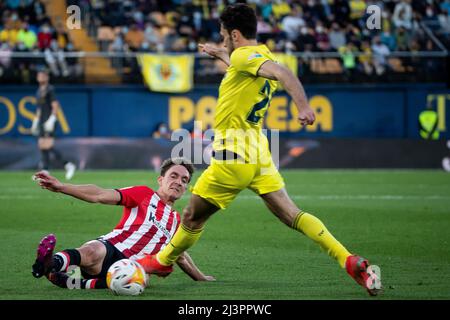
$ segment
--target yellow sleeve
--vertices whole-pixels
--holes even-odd
[[[265,56],[260,52],[256,49],[246,50],[248,49],[242,50],[237,49],[233,52],[230,58],[230,62],[233,67],[239,72],[243,72],[248,73],[256,77],[259,69],[263,63],[270,60],[269,58]]]

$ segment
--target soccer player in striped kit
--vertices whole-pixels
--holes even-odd
[[[123,216],[113,231],[94,240],[87,242],[77,249],[67,249],[53,254],[56,243],[56,237],[52,234],[48,235],[41,240],[37,250],[37,258],[32,267],[32,273],[34,277],[39,278],[45,275],[53,284],[64,288],[71,287],[69,282],[74,280],[67,273],[69,266],[79,266],[83,277],[79,284],[80,289],[94,289],[107,288],[106,281],[107,270],[116,261],[126,258],[133,260],[141,259],[145,254],[154,254],[160,251],[170,240],[180,224],[180,216],[178,212],[172,209],[173,204],[184,194],[193,174],[194,168],[188,160],[180,158],[166,159],[162,164],[160,175],[158,179],[159,189],[155,191],[146,186],[137,186],[119,189],[103,189],[94,185],[75,185],[62,183],[45,172],[39,172],[35,174],[36,179],[42,188],[55,192],[63,193],[88,202],[124,206]],[[193,279],[197,281],[214,281],[214,277],[205,275],[198,269],[187,253],[180,257],[177,262],[181,269]]]

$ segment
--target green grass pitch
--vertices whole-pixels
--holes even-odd
[[[55,233],[58,240],[56,249],[74,248],[111,230],[120,219],[122,207],[89,204],[60,194],[55,194],[41,189],[30,179],[32,172],[0,172],[0,233],[1,237],[0,272],[0,299],[208,299],[280,299],[284,300],[303,299],[450,299],[450,175],[440,171],[368,170],[292,170],[282,172],[290,194],[299,206],[319,217],[333,234],[351,251],[367,257],[372,263],[380,266],[385,292],[381,297],[371,298],[324,252],[310,240],[280,223],[250,191],[243,191],[227,210],[218,213],[211,218],[201,240],[189,251],[201,270],[216,277],[216,282],[194,282],[179,269],[166,279],[152,277],[148,288],[140,297],[118,297],[106,290],[65,290],[53,286],[45,279],[34,279],[30,272],[39,240],[48,233]],[[142,171],[95,171],[77,173],[72,182],[78,184],[93,183],[106,188],[145,184],[156,189],[156,174]],[[189,199],[187,194],[174,207],[180,211]],[[54,171],[57,177],[62,178],[62,172]]]

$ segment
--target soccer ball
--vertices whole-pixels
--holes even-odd
[[[123,259],[116,262],[109,267],[107,274],[107,283],[108,287],[112,290],[112,292],[118,295],[137,295],[141,294],[144,290],[147,284],[147,276],[142,266],[138,263],[134,261],[127,259]]]

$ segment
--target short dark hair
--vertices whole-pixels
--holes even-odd
[[[172,167],[176,165],[181,165],[185,167],[189,173],[190,174],[189,181],[190,181],[195,170],[195,168],[191,162],[187,159],[185,158],[180,157],[176,158],[169,158],[163,161],[163,162],[160,169],[160,174],[161,176],[165,176],[166,172]]]
[[[226,30],[230,33],[235,29],[239,30],[243,36],[247,39],[256,39],[257,25],[257,20],[255,12],[252,8],[245,4],[241,3],[237,3],[226,7],[220,16],[220,22]]]
[[[48,75],[50,75],[50,72],[48,68],[44,66],[41,65],[36,68],[37,73],[44,73]]]

